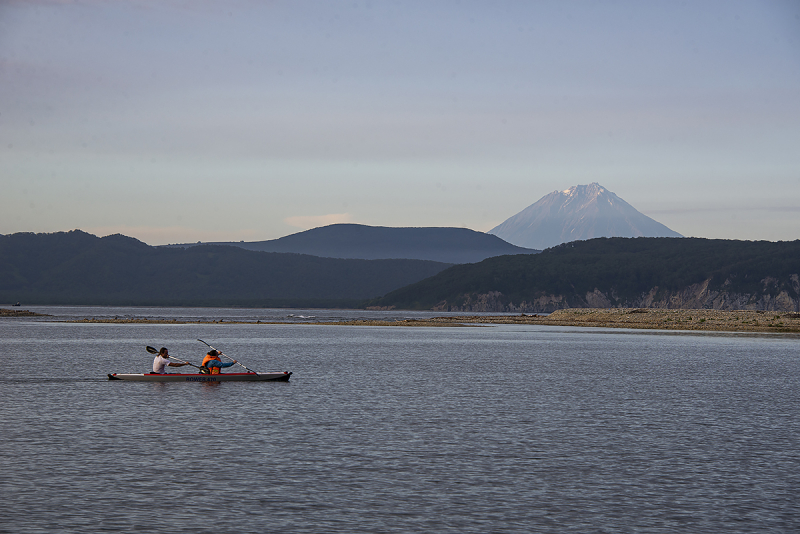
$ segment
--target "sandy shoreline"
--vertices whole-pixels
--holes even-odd
[[[725,331],[736,332],[779,332],[800,333],[800,313],[746,310],[726,311],[691,309],[626,309],[571,309],[559,310],[547,316],[514,316],[502,317],[496,322],[493,317],[487,318],[483,317],[469,318],[476,322],[505,324],[538,324],[543,325],[672,330]],[[464,317],[459,320],[466,322]]]
[[[43,317],[47,315],[40,314],[26,310],[12,310],[0,308],[0,317]]]
[[[476,316],[442,317],[425,320],[406,320],[389,323],[383,323],[375,321],[353,321],[339,324],[375,324],[401,326],[463,326],[473,324],[512,324],[591,327],[672,330],[682,330],[751,332],[800,333],[800,313],[743,310],[731,311],[701,310],[629,309],[571,309],[559,310],[548,315],[525,314],[502,316]]]
[[[373,326],[422,326],[426,327],[447,326],[466,326],[482,324],[512,324],[672,330],[750,332],[800,333],[800,313],[746,310],[726,311],[691,309],[586,309],[576,308],[555,311],[549,315],[524,314],[495,316],[472,316],[438,317],[423,320],[411,319],[393,321],[379,320],[364,320],[292,323],[273,321],[242,321],[224,320],[184,321],[168,319],[126,318],[87,318],[79,320],[68,320],[52,319],[59,322],[133,324],[294,324]],[[14,310],[0,309],[0,317],[48,317],[25,310]]]

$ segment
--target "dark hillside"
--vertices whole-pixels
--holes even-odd
[[[119,235],[100,238],[77,230],[50,234],[17,234],[0,236],[0,302],[17,302],[47,304],[191,305],[290,306],[352,306],[362,299],[372,298],[435,274],[450,265],[430,261],[408,260],[345,260],[294,254],[255,252],[234,247],[204,245],[187,249],[151,247],[134,239]]]
[[[784,242],[714,240],[690,238],[600,238],[563,244],[536,255],[491,258],[477,264],[453,266],[431,278],[393,292],[371,303],[376,306],[394,306],[399,308],[469,310],[520,311],[547,311],[567,307],[655,306],[660,307],[797,307],[800,290],[800,241]]]

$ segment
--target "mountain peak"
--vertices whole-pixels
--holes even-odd
[[[614,193],[594,182],[587,185],[576,185],[564,190],[556,190],[541,199],[488,232],[518,246],[540,249],[548,248],[565,242],[602,237],[683,237],[662,224],[642,214]]]
[[[578,195],[594,197],[607,191],[603,186],[596,182],[593,182],[587,185],[576,185],[562,191],[562,194],[569,196]]]

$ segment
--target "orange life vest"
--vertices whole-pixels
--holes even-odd
[[[221,362],[221,359],[217,356],[212,356],[208,354],[207,354],[204,359],[201,365],[202,366],[206,366],[206,364],[210,361],[215,360]],[[211,374],[220,374],[220,368],[215,366],[210,368],[209,367]]]

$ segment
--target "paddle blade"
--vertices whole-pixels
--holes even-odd
[[[146,346],[146,351],[152,354],[158,354],[159,352],[158,350],[150,346]]]

